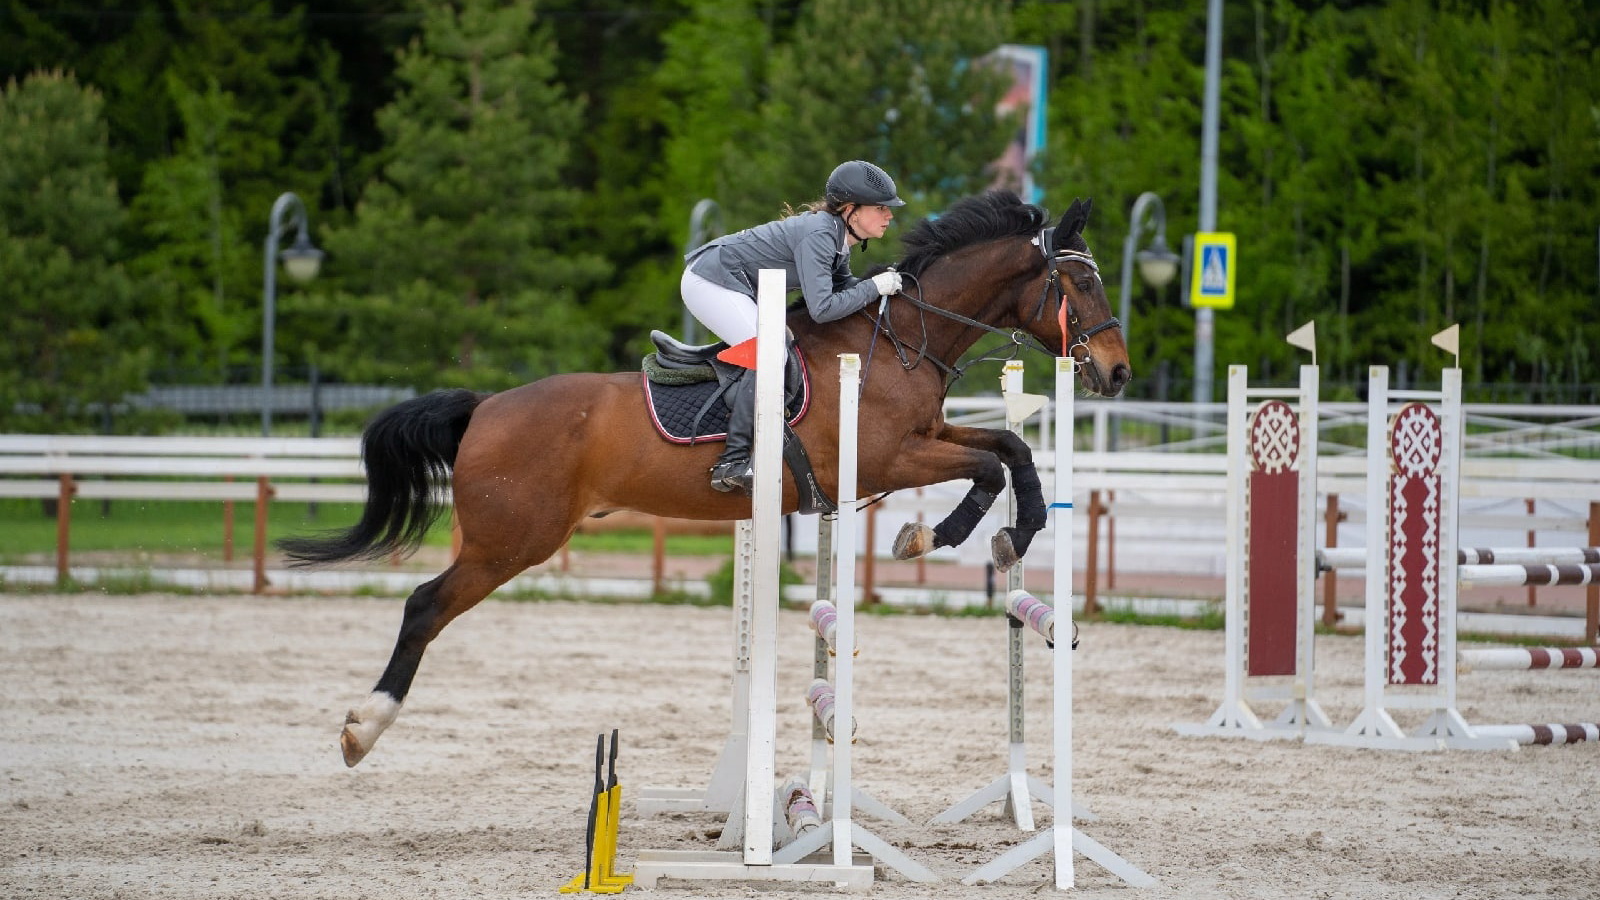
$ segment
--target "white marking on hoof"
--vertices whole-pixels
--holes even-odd
[[[347,768],[358,764],[370,751],[379,736],[396,719],[401,705],[385,692],[373,692],[361,706],[348,713],[340,740],[341,748]]]
[[[893,546],[893,555],[896,560],[908,560],[924,556],[934,549],[936,537],[932,528],[918,523],[906,523],[899,532]]]

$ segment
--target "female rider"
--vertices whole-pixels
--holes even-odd
[[[828,176],[823,199],[806,205],[805,211],[710,241],[688,254],[680,290],[687,309],[709,330],[732,347],[754,339],[757,332],[756,287],[760,268],[784,269],[788,287],[800,289],[811,317],[820,324],[841,319],[901,289],[900,275],[890,270],[864,280],[853,277],[850,268],[850,248],[883,236],[893,218],[893,208],[904,206],[889,175],[872,163],[857,160],[842,163]],[[754,477],[750,460],[754,418],[755,377],[745,370],[726,392],[730,413],[725,449],[711,471],[711,485],[717,490],[750,492]]]

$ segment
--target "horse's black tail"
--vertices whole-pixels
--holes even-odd
[[[367,427],[362,438],[362,456],[368,484],[368,497],[360,519],[353,527],[312,537],[287,538],[276,542],[295,567],[359,559],[373,559],[416,550],[445,507],[436,489],[447,481],[463,435],[473,412],[487,395],[464,389],[440,390],[399,403],[379,414]]]

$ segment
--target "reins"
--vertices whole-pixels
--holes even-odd
[[[896,333],[891,319],[887,314],[888,296],[880,302],[877,315],[868,317],[875,325],[864,371],[868,371],[880,334],[888,338],[903,369],[910,372],[927,359],[945,376],[944,393],[972,366],[983,362],[1012,360],[1024,346],[1052,358],[1056,355],[1030,334],[1020,329],[1001,329],[923,301],[920,280],[909,272],[900,276],[914,287],[915,292],[904,290],[896,296],[918,309],[922,335],[920,344],[915,347]],[[1052,247],[1055,228],[1042,229],[1033,240],[1047,261],[1048,272],[1038,304],[1030,322],[1042,316],[1053,291],[1057,302],[1063,337],[1062,355],[1072,356],[1080,365],[1092,361],[1088,343],[1093,336],[1112,328],[1121,328],[1120,320],[1113,315],[1085,330],[1073,305],[1068,302],[1060,280],[1060,263],[1070,260],[1085,264],[1099,277],[1098,266],[1089,252],[1069,249],[1056,250]],[[977,358],[963,366],[947,364],[928,353],[927,312],[994,334],[1008,336],[1008,352],[997,351]],[[1080,347],[1084,350],[1081,359],[1076,352]],[[914,358],[907,354],[914,350]]]

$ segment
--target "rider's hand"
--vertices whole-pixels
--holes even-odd
[[[888,270],[871,277],[880,295],[888,296],[898,294],[902,287],[902,279],[900,273],[892,270]]]

